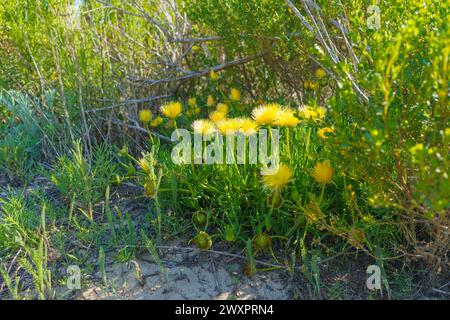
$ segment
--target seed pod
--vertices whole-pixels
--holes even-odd
[[[206,213],[202,211],[198,211],[193,214],[192,219],[193,223],[198,226],[205,226],[207,222],[207,215]]]
[[[272,243],[272,241],[271,237],[264,233],[260,233],[260,234],[255,235],[253,239],[253,246],[256,252],[257,251],[263,251],[268,248],[271,247]]]
[[[202,231],[198,233],[198,234],[195,238],[195,240],[194,240],[198,248],[202,250],[208,250],[212,245],[212,240],[210,236],[205,232]]]

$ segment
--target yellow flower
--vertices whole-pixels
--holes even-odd
[[[210,113],[209,118],[215,123],[216,123],[224,119],[225,119],[226,115],[225,113],[217,110]]]
[[[419,143],[409,149],[410,153],[413,155],[414,155],[419,152],[423,150],[424,149],[424,145],[421,143]]]
[[[175,119],[176,118],[181,114],[183,107],[182,109],[182,104],[179,102],[171,102],[161,106],[160,111],[166,116],[171,119]]]
[[[150,125],[153,127],[156,127],[160,125],[163,121],[164,120],[160,117],[159,117],[155,118],[155,119],[151,121]]]
[[[192,123],[192,125],[191,125],[194,131],[194,133],[200,133],[204,135],[206,135],[215,132],[216,130],[214,123],[209,120],[201,119],[203,120],[197,120]]]
[[[278,111],[275,122],[274,123],[279,126],[286,126],[293,127],[297,126],[300,121],[294,114],[294,111],[290,108],[283,108]]]
[[[149,122],[152,118],[152,112],[149,110],[141,110],[139,114],[139,117],[140,121],[145,123]]]
[[[445,135],[446,137],[450,136],[450,128],[446,128],[445,131]]]
[[[226,135],[230,135],[234,134],[241,128],[240,119],[236,118],[232,118],[230,119],[225,119],[220,121],[216,124],[218,129],[222,134]]]
[[[320,163],[317,163],[313,170],[312,177],[318,182],[323,184],[327,184],[330,183],[333,177],[334,170],[333,169],[330,165],[328,161],[324,161]]]
[[[326,74],[326,73],[324,69],[320,67],[316,70],[316,76],[318,80],[320,80],[327,75]]]
[[[323,119],[324,118],[326,113],[326,109],[323,107],[317,107],[316,110],[317,116],[319,119]]]
[[[290,168],[286,165],[280,163],[279,167],[274,170],[264,170],[262,179],[265,186],[273,190],[280,190],[292,180],[293,174]]]
[[[214,105],[214,97],[210,95],[209,95],[207,99],[207,106],[211,107],[212,106]]]
[[[312,108],[308,106],[303,106],[305,107],[299,107],[299,112],[300,116],[304,118],[305,119],[313,119],[317,118],[317,112],[312,109]]]
[[[305,89],[308,89],[309,87],[309,81],[304,81],[304,83],[303,84]]]
[[[146,173],[150,173],[151,171],[151,165],[149,161],[144,157],[138,160],[138,164],[142,170]]]
[[[230,99],[233,101],[239,101],[241,98],[241,94],[239,90],[235,88],[232,88],[230,94]]]
[[[229,113],[228,112],[228,105],[224,103],[218,103],[216,107],[216,110],[221,112],[225,114]]]
[[[261,125],[268,124],[272,124],[276,120],[278,111],[282,108],[279,104],[265,104],[267,105],[260,106],[252,110],[252,117],[257,123]]]
[[[218,76],[216,72],[212,69],[211,68],[210,75],[211,80],[215,81],[216,80],[218,79]]]
[[[316,91],[317,90],[319,86],[317,82],[315,81],[309,81],[309,89],[314,90],[312,91]]]
[[[373,137],[377,137],[379,135],[379,131],[378,129],[374,129],[370,131],[371,136]]]
[[[197,103],[196,99],[194,96],[193,98],[189,98],[188,101],[188,106],[192,108],[196,107]]]
[[[319,107],[313,108],[309,106],[305,106],[303,107],[299,107],[298,111],[299,111],[300,116],[305,119],[310,119],[316,121],[324,118],[326,113],[326,109],[323,107]]]
[[[258,129],[258,123],[255,121],[249,118],[243,118],[239,120],[240,122],[240,126],[239,131],[245,135],[250,135],[256,133]]]
[[[318,133],[319,138],[324,139],[324,140],[328,138],[327,134],[332,134],[334,133],[334,129],[329,127],[324,127],[326,128],[321,128],[319,129],[317,135]]]

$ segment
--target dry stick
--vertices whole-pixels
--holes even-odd
[[[152,80],[148,79],[142,80],[136,80],[141,83],[141,85],[149,84],[150,85],[154,85],[162,83],[167,83],[180,81],[184,81],[203,76],[209,74],[210,70],[217,72],[234,66],[242,64],[261,57],[269,52],[264,52],[259,54],[244,58],[235,60],[230,62],[221,64],[216,66],[212,68],[204,69],[199,71],[193,72],[187,75],[175,78],[166,78],[158,80]]]
[[[81,71],[79,63],[78,54],[76,47],[76,44],[75,31],[72,32],[73,50],[73,56],[75,63],[77,73],[78,87],[78,95],[81,112],[82,119],[85,132],[86,139],[89,152],[89,162],[92,163],[92,151],[93,153],[92,145],[85,113],[83,98],[82,86],[83,84]],[[85,144],[86,146],[86,141]]]
[[[23,36],[24,41],[28,51],[33,63],[35,69],[40,81],[41,91],[41,96],[42,102],[44,109],[46,109],[47,103],[46,104],[45,87],[45,82],[44,78],[34,57],[31,50],[26,33],[21,29]]]
[[[154,96],[140,99],[133,99],[125,100],[119,103],[106,107],[99,108],[87,110],[85,111],[86,113],[102,111],[111,109],[125,105],[130,104],[141,103],[146,102],[150,102],[155,100],[164,99],[172,97],[172,95],[162,95],[158,96]]]
[[[132,0],[132,6],[138,10],[143,16],[145,19],[151,23],[156,26],[156,27],[162,34],[168,38],[170,38],[170,35],[167,29],[163,27],[163,25],[156,20],[150,17],[144,9],[137,4],[135,0]],[[122,2],[129,4],[128,0],[124,1]],[[96,0],[98,1],[100,0]]]
[[[359,62],[360,62],[355,53],[348,39],[347,38],[346,34],[340,21],[337,21],[336,25],[341,32],[343,36],[346,46],[350,53],[354,62],[354,67],[357,72],[358,70],[358,66]]]
[[[57,73],[60,92],[66,122],[67,122],[69,132],[71,139],[71,141],[74,141],[74,137],[72,129],[72,126],[68,110],[66,97],[64,93],[64,87],[62,79],[62,75],[61,71],[59,55],[56,49],[54,48],[57,47],[52,45],[52,50]]]
[[[115,124],[129,128],[134,129],[138,131],[146,133],[150,132],[151,134],[156,136],[160,138],[162,140],[168,142],[174,142],[169,138],[156,132],[151,131],[147,131],[146,129],[141,127],[137,125],[131,125],[123,122],[116,119],[112,119],[111,122]]]
[[[175,43],[192,43],[207,42],[214,41],[223,40],[224,38],[220,36],[209,36],[211,37],[193,38],[189,38],[173,39],[169,39],[168,42]]]
[[[213,250],[200,250],[203,252],[207,252],[213,254],[217,254],[221,255],[228,256],[240,259],[247,260],[247,257],[240,255],[221,251]],[[156,246],[156,248],[161,249],[169,250],[192,251],[196,251],[199,249],[195,248],[188,247],[168,246]],[[272,267],[285,269],[289,269],[289,267],[284,265],[274,264],[258,260],[254,260],[256,263],[267,266]],[[320,261],[318,261],[319,265],[324,263],[332,260],[340,256],[347,254],[349,254],[345,252],[341,252],[343,253],[340,253]]]
[[[326,50],[335,64],[337,64],[340,60],[338,55],[327,45],[325,40],[310,11],[307,3],[303,0],[304,6],[314,23],[317,29],[316,32],[314,29],[296,7],[290,0],[285,0],[286,4],[290,7],[296,16],[300,19],[303,24],[310,32],[314,33],[316,37]],[[349,72],[345,72],[346,76],[351,83],[354,90],[367,102],[369,99],[365,93],[359,87],[353,77]],[[308,1],[309,4],[315,7],[317,12],[321,11],[318,5],[312,1]],[[333,43],[333,47],[336,48],[334,45]]]
[[[213,254],[217,254],[225,256],[228,256],[240,259],[247,260],[247,257],[240,255],[221,251],[213,250],[202,250],[200,251],[205,252]],[[166,246],[156,246],[156,248],[161,249],[171,250],[190,251],[196,251],[199,249],[195,248],[188,247]],[[272,267],[284,269],[288,269],[288,267],[284,265],[281,265],[273,264],[258,260],[255,260],[256,263],[267,266]]]

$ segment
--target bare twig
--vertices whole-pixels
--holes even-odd
[[[213,250],[202,250],[202,252],[204,252],[226,256],[228,256],[244,260],[247,260],[247,257],[240,255],[221,251]],[[190,251],[198,251],[199,249],[191,247],[166,246],[155,246],[159,249],[171,250]],[[270,263],[258,260],[254,260],[256,264],[264,265],[270,267],[278,268],[283,269],[288,269],[288,266]]]
[[[154,101],[156,100],[169,98],[173,95],[161,95],[159,96],[153,96],[145,98],[139,99],[132,99],[126,100],[116,104],[114,104],[110,106],[99,108],[87,110],[84,112],[88,113],[93,112],[97,112],[111,109],[125,105],[130,104],[141,103]]]
[[[302,23],[309,31],[313,33],[316,38],[331,58],[334,64],[337,64],[341,62],[340,56],[342,55],[332,41],[329,35],[321,16],[322,15],[322,11],[318,5],[312,0],[302,0],[303,5],[309,17],[314,24],[314,27],[310,24],[293,3],[289,0],[285,0],[286,4],[290,7],[296,16],[300,19]],[[363,91],[356,82],[353,75],[346,71],[343,73],[351,83],[354,90],[367,102],[369,99],[367,95]],[[354,53],[352,47],[347,38],[345,40],[353,59],[357,61],[356,55]],[[310,9],[311,6],[317,13],[317,19],[313,14]],[[345,37],[345,31],[341,26],[339,29]]]
[[[216,72],[238,65],[243,64],[263,56],[268,52],[264,52],[259,54],[244,58],[239,59],[221,64],[214,67],[193,72],[184,76],[173,78],[167,78],[156,80],[146,79],[140,80],[136,80],[137,82],[141,82],[142,85],[148,84],[151,85],[174,82],[179,82],[188,80],[206,75],[212,70]]]
[[[156,132],[151,131],[147,131],[146,129],[141,127],[138,125],[131,125],[123,122],[116,119],[112,119],[111,122],[117,125],[123,126],[128,128],[136,130],[142,132],[146,133],[150,132],[150,134],[151,134],[158,137],[162,140],[167,142],[171,142],[173,141],[169,138],[163,135]]]

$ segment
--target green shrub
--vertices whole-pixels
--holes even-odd
[[[83,152],[81,142],[76,142],[71,155],[64,155],[58,158],[53,167],[52,171],[47,174],[55,186],[61,193],[65,197],[70,201],[75,200],[81,207],[81,209],[92,221],[94,205],[98,203],[104,195],[107,187],[114,180],[116,166],[110,148],[106,145],[99,146],[95,149],[91,159],[86,158]]]
[[[16,92],[2,92],[0,95],[0,105],[3,109],[3,115],[5,116],[4,123],[0,128],[0,170],[7,174],[11,181],[22,182],[28,179],[36,163],[40,157],[40,148],[41,136],[37,125],[33,118],[33,113],[28,99],[30,99],[27,95]]]

